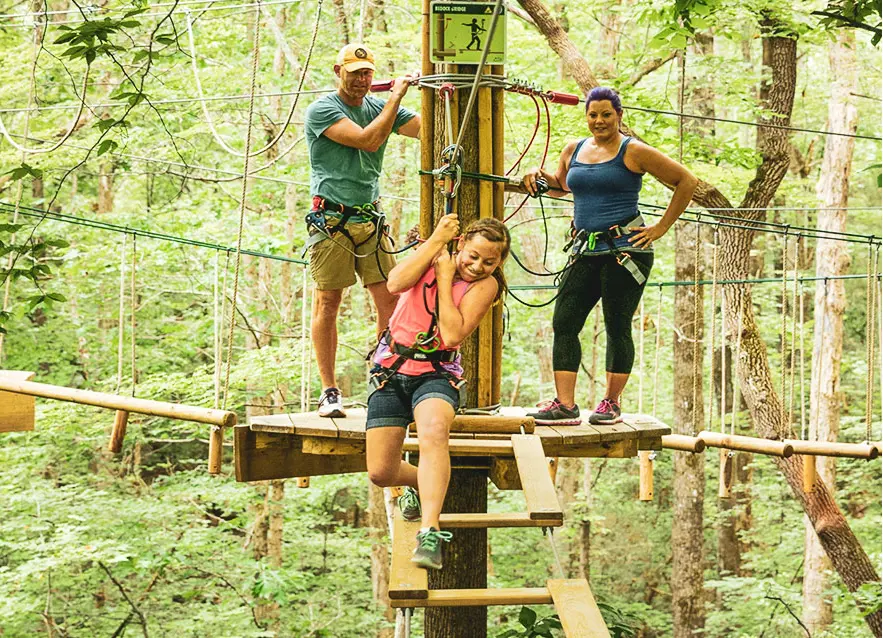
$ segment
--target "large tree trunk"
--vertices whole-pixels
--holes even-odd
[[[671,542],[672,552],[672,601],[675,638],[694,637],[703,633],[705,621],[703,587],[704,556],[703,537],[703,514],[705,479],[704,473],[705,455],[675,451],[674,491],[675,495]],[[702,287],[682,286],[675,289],[675,330],[673,335],[674,379],[674,431],[679,434],[695,435],[702,427],[704,417],[701,380],[694,392],[694,380],[697,376],[694,363],[701,372],[701,349],[694,351],[694,341],[702,339]],[[681,281],[701,278],[701,273],[696,270],[694,255],[699,238],[693,228],[681,224],[676,227],[675,279]],[[694,300],[697,293],[700,312],[694,312]]]
[[[802,460],[796,456],[789,459],[774,459],[814,526],[822,545],[848,589],[853,592],[866,583],[881,582],[876,570],[824,484],[818,482],[811,495],[804,494],[802,487]],[[739,323],[738,308],[743,295],[750,301],[747,291],[740,289],[727,292],[727,322],[733,334],[741,331],[743,348],[741,359],[737,364],[742,393],[748,406],[758,434],[767,438],[780,439],[793,435],[788,424],[782,422],[781,401],[775,391],[765,346],[759,334],[750,303],[746,303],[741,325]],[[763,49],[772,72],[765,108],[784,117],[769,118],[771,123],[789,125],[796,79],[796,43],[792,38],[772,35],[767,23]],[[758,137],[762,161],[742,203],[743,208],[766,207],[787,171],[789,159],[788,136],[784,130],[759,128]],[[593,74],[559,25],[555,25],[541,0],[519,0],[553,48],[566,62],[572,74],[585,92],[592,88]],[[721,279],[742,279],[747,273],[753,232],[726,228],[722,234]],[[705,207],[733,208],[731,202],[715,186],[701,181],[692,200]],[[865,617],[876,637],[881,635],[881,614],[879,610]],[[750,219],[760,217],[757,210],[737,210],[732,213]]]
[[[845,288],[842,280],[817,281],[814,310],[814,338],[810,392],[810,439],[837,441],[841,408],[840,371],[843,341],[843,317],[846,306]],[[818,229],[833,232],[844,232],[846,228],[849,178],[854,148],[854,138],[829,136],[826,140],[824,155],[817,191],[819,206],[830,210],[819,211]],[[832,79],[827,130],[855,134],[859,115],[850,93],[858,89],[854,31],[840,30],[835,41],[830,44],[829,57]],[[811,525],[808,521],[804,559],[803,604],[803,620],[813,634],[823,631],[832,621],[832,602],[826,591],[831,584],[827,572],[832,567]],[[850,262],[846,244],[836,240],[818,239],[816,246],[816,276],[821,277],[835,277],[847,273]],[[815,460],[819,478],[830,490],[835,488],[835,458],[820,457]],[[811,457],[805,457],[803,462],[812,461]]]

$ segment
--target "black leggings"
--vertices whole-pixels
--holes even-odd
[[[627,269],[618,263],[612,253],[594,256],[581,256],[565,273],[555,305],[553,320],[554,339],[553,350],[553,367],[555,371],[578,372],[581,359],[580,333],[590,312],[601,299],[607,339],[606,360],[606,371],[613,373],[630,373],[634,362],[635,350],[631,332],[631,322],[642,296],[645,284],[639,285]],[[655,258],[652,253],[630,253],[641,272],[648,277]]]

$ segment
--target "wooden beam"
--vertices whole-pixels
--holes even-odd
[[[420,528],[420,521],[408,522],[403,519],[400,511],[397,507],[394,515],[391,563],[388,594],[390,599],[426,599],[428,594],[428,577],[427,570],[419,567],[412,563],[411,559],[416,546],[416,536]]]
[[[718,497],[723,499],[726,498],[731,498],[731,492],[734,475],[734,466],[733,462],[734,454],[731,450],[725,449],[719,449],[719,490]]]
[[[816,463],[815,456],[808,455],[804,455],[802,459],[803,464],[802,479],[804,493],[810,494],[814,487],[816,480]]]
[[[451,456],[505,456],[509,457],[513,456],[512,444],[511,441],[470,439],[451,439],[449,442],[449,452]],[[419,443],[417,438],[406,438],[402,449],[407,452],[419,452]]]
[[[563,525],[563,519],[533,519],[528,512],[509,512],[505,513],[478,513],[440,514],[440,527],[444,529],[467,528],[552,527],[558,527]]]
[[[123,442],[126,432],[129,413],[122,410],[116,410],[115,417],[111,437],[108,446],[108,450],[112,453],[117,454],[121,451]]]
[[[236,416],[234,412],[122,396],[105,393],[12,379],[0,375],[0,390],[21,394],[131,412],[180,420],[200,422],[225,427],[230,427],[236,424]]]
[[[364,454],[329,456],[302,453],[303,440],[299,437],[283,434],[253,431],[246,425],[241,425],[234,428],[234,455],[236,480],[243,482],[359,472],[367,471],[366,459]]]
[[[537,520],[563,520],[563,514],[549,471],[545,453],[540,439],[534,435],[512,435],[511,443],[520,477],[530,518]]]
[[[694,453],[701,453],[705,450],[706,444],[704,440],[700,438],[677,434],[666,435],[661,437],[662,447],[666,449],[672,449]]]
[[[653,501],[653,460],[650,451],[639,451],[640,463],[639,488],[639,499],[642,501]]]
[[[546,586],[537,588],[479,589],[458,589],[430,590],[426,599],[391,599],[390,604],[392,608],[409,607],[461,607],[476,606],[511,605],[552,604],[552,596]]]
[[[820,441],[785,440],[784,443],[791,445],[796,454],[845,458],[854,458],[870,460],[879,458],[880,450],[872,444],[860,444]]]
[[[566,638],[610,638],[610,634],[588,584],[585,579],[569,579],[567,580],[551,580],[547,581],[547,587],[551,595],[565,634]]]
[[[696,435],[703,440],[707,446],[724,448],[734,450],[751,452],[788,458],[794,454],[794,447],[786,442],[760,438],[737,435],[729,435],[717,432],[703,431]]]

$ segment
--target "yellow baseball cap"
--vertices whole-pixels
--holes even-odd
[[[375,70],[373,53],[364,44],[353,43],[345,46],[340,50],[337,59],[337,64],[343,67],[346,71],[351,72],[367,68],[373,70]]]

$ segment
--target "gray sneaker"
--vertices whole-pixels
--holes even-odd
[[[450,542],[452,535],[450,532],[444,532],[431,527],[428,531],[417,533],[417,545],[411,562],[425,569],[441,570],[442,566],[442,549],[440,543],[441,541]]]
[[[526,415],[535,419],[536,424],[543,425],[579,425],[581,421],[579,409],[577,405],[571,407],[567,407],[556,398],[555,399],[539,404],[539,410],[535,412],[529,413]]]
[[[589,418],[590,425],[612,425],[622,421],[621,414],[621,408],[615,400],[608,398],[604,398],[599,404]]]
[[[404,520],[412,522],[421,520],[422,511],[418,494],[412,487],[405,487],[402,495],[398,497],[398,505],[401,511]]]

